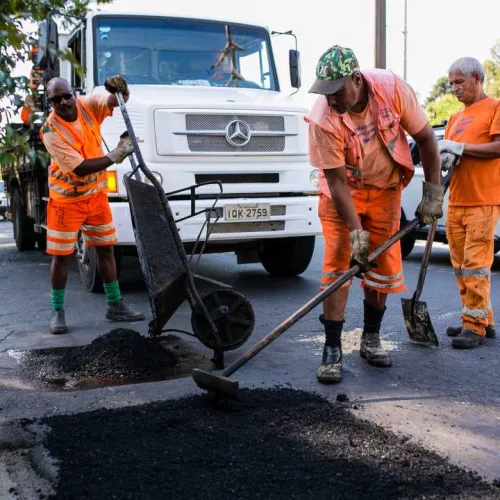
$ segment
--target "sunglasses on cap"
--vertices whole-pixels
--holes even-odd
[[[65,100],[69,100],[73,98],[75,94],[71,93],[65,93],[63,94],[51,97],[48,97],[48,101],[54,104],[58,104],[62,102],[63,98]]]

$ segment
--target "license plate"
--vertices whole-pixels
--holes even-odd
[[[226,205],[224,208],[224,217],[226,221],[245,221],[269,219],[271,214],[270,204],[236,204],[234,205]]]

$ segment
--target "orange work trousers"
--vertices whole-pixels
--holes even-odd
[[[485,335],[485,326],[494,326],[494,315],[490,300],[491,268],[494,257],[494,235],[500,211],[500,206],[452,207],[448,208],[446,228],[451,260],[457,280],[462,308],[462,328],[471,330],[480,335]]]
[[[370,240],[369,251],[373,251],[398,231],[400,227],[401,209],[401,188],[391,188],[385,189],[368,187],[351,192],[357,214],[364,229],[370,232]],[[351,243],[349,230],[336,210],[332,199],[320,193],[318,212],[325,240],[325,250],[321,283],[322,290],[338,279],[350,266]],[[398,293],[406,290],[404,282],[400,243],[396,242],[377,259],[378,268],[374,268],[363,274],[361,286],[383,294]],[[350,286],[351,282],[347,282],[342,288]]]

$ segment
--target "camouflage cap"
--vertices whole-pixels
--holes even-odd
[[[309,91],[309,93],[313,93],[326,95],[335,93],[347,82],[352,74],[361,70],[356,57],[351,49],[335,45],[324,52],[320,58],[316,68],[316,80]]]

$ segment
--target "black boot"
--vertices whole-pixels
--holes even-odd
[[[316,375],[318,382],[326,384],[339,383],[342,377],[342,358],[341,337],[343,321],[326,320],[322,314],[319,321],[325,326],[325,335],[326,339],[323,351],[322,360],[316,371]]]
[[[460,349],[471,349],[479,346],[479,345],[484,343],[484,336],[478,334],[470,330],[465,329],[461,329],[460,334],[452,340],[452,347]]]
[[[360,352],[360,356],[367,359],[368,363],[377,367],[389,367],[392,363],[390,355],[382,346],[380,340],[380,327],[386,308],[380,309],[375,308],[368,304],[365,299],[364,304],[364,326],[361,339]]]
[[[446,331],[446,334],[450,337],[456,337],[461,333],[462,329],[461,327],[448,327]],[[488,338],[495,338],[496,336],[496,331],[494,327],[495,326],[486,326],[485,330],[486,332],[485,337]]]

